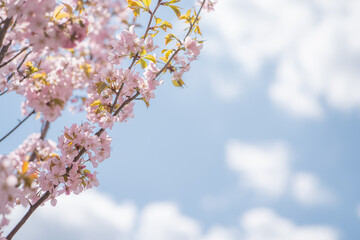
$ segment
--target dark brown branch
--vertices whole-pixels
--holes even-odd
[[[1,48],[0,55],[0,63],[1,63],[5,56],[12,42],[11,41],[6,45],[5,45]]]
[[[5,139],[12,133],[22,124],[33,114],[35,113],[35,110],[34,110],[30,113],[21,121],[9,132],[2,138],[0,139],[0,143],[1,142]]]
[[[5,38],[6,33],[11,24],[12,20],[12,18],[7,18],[1,23],[5,25],[0,29],[0,47],[2,47],[4,38]]]

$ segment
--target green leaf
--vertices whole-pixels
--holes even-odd
[[[156,63],[156,60],[154,56],[149,54],[150,55],[146,55],[144,58],[153,62]]]
[[[147,62],[142,58],[140,58],[141,67],[144,68],[146,68],[147,64]]]
[[[99,100],[95,100],[94,102],[90,104],[91,107],[99,105],[101,105],[101,101]]]
[[[149,7],[151,3],[151,0],[143,0],[143,4],[144,3],[146,7]]]
[[[58,15],[64,7],[63,5],[60,5],[57,7],[56,8],[54,11],[54,16],[56,19]]]
[[[182,79],[178,79],[180,80],[172,80],[173,85],[176,87],[182,87],[184,84],[185,86],[185,84]]]
[[[173,39],[174,38],[175,38],[174,34],[168,34],[165,38],[165,45],[166,45],[172,41]]]
[[[169,7],[174,11],[178,18],[180,18],[181,14],[181,13],[178,6],[169,5],[171,6]]]
[[[97,93],[100,95],[103,90],[108,87],[108,84],[107,84],[103,82],[99,82],[95,84],[97,88]]]

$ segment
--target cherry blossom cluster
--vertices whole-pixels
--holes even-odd
[[[38,134],[32,134],[14,151],[6,156],[0,155],[0,218],[0,228],[3,226],[8,224],[8,219],[5,217],[16,204],[21,204],[26,207],[30,203],[34,203],[38,198],[37,192],[39,191],[38,176],[42,168],[42,166],[52,155],[55,150],[56,152],[56,144],[50,140],[43,140],[39,139],[40,135]],[[36,157],[31,161],[29,161],[32,155]]]
[[[97,173],[96,171],[92,173],[86,167],[86,162],[91,162],[93,167],[96,168],[99,163],[110,156],[110,147],[111,139],[106,132],[103,133],[99,136],[93,133],[94,126],[92,128],[88,122],[81,125],[74,124],[69,128],[65,128],[64,133],[58,140],[58,147],[61,151],[61,155],[53,155],[43,166],[43,170],[39,175],[38,180],[42,191],[49,191],[51,194],[51,201],[52,205],[56,205],[56,197],[64,193],[69,194],[72,192],[78,194],[84,190],[90,188],[99,184],[96,177]]]
[[[155,98],[154,91],[161,82],[156,80],[157,74],[159,70],[154,62],[151,62],[145,69],[142,77],[136,70],[117,68],[119,69],[110,68],[106,68],[97,75],[93,84],[88,87],[88,97],[86,103],[86,108],[88,120],[99,125],[101,128],[112,128],[114,122],[121,122],[125,121],[129,118],[133,117],[133,102],[125,102],[137,93],[143,97],[141,99],[148,103],[151,98]],[[134,56],[143,49],[147,52],[154,51],[158,46],[154,46],[152,37],[148,36],[145,41],[139,39],[134,30],[134,26],[130,26],[129,30],[125,30],[120,34],[117,35],[117,41],[112,42],[113,48],[109,57],[110,64],[115,65],[120,63],[120,59],[125,56]],[[116,113],[118,109],[120,112]]]
[[[88,23],[86,19],[80,16],[74,15],[72,10],[69,6],[66,12],[59,8],[55,11],[53,16],[53,12],[56,6],[56,0],[10,0],[5,2],[5,6],[8,10],[7,13],[7,17],[17,21],[15,28],[7,35],[7,41],[13,41],[20,42],[27,41],[27,44],[32,46],[33,51],[38,52],[43,52],[45,48],[48,51],[57,51],[59,47],[66,48],[73,48],[86,37]]]
[[[122,22],[126,22],[128,12],[123,0],[85,1],[78,1],[66,0],[61,2],[53,0],[7,0],[0,8],[0,19],[4,19],[3,26],[9,24],[2,45],[9,49],[2,60],[0,57],[1,68],[0,75],[0,93],[15,91],[26,98],[24,109],[29,108],[42,113],[46,121],[54,121],[60,116],[74,90],[86,88],[91,80],[92,73],[101,69],[107,59],[111,41],[115,39],[115,33]]]

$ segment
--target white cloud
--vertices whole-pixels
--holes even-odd
[[[247,74],[255,75],[261,71],[266,63],[270,61],[275,62],[275,80],[271,85],[269,91],[270,98],[282,108],[295,116],[311,118],[320,118],[323,113],[323,103],[341,110],[360,109],[360,71],[359,67],[360,49],[360,33],[357,28],[360,21],[360,2],[355,0],[333,0],[329,1],[323,0],[303,1],[275,0],[270,2],[265,0],[228,0],[219,2],[215,12],[206,16],[204,21],[208,27],[207,31],[214,33],[208,37],[208,44],[218,45],[215,51],[204,49],[206,53],[229,58],[233,62],[238,62]],[[221,52],[217,50],[221,47]]]
[[[328,226],[298,226],[294,223],[287,219],[277,215],[273,210],[265,208],[259,208],[248,211],[244,214],[240,220],[240,224],[242,227],[244,235],[242,239],[245,240],[314,240],[334,240],[339,239],[338,234],[336,230]]]
[[[181,213],[177,204],[172,202],[160,202],[148,204],[137,214],[137,207],[131,203],[117,203],[107,196],[95,191],[89,191],[77,196],[65,196],[60,199],[58,205],[54,208],[48,204],[38,209],[16,236],[17,239],[24,239],[33,240],[38,239],[67,240],[98,239],[125,240],[129,239],[138,240],[169,240],[236,240],[240,239],[247,240],[338,240],[336,230],[328,226],[298,226],[291,221],[281,217],[269,209],[258,208],[246,212],[240,219],[240,225],[235,225],[231,227],[216,225],[204,231],[201,226],[201,222]],[[12,220],[15,216],[21,216],[20,212],[12,214]]]
[[[358,204],[356,211],[356,213],[360,221],[360,204]]]
[[[273,143],[266,145],[253,145],[234,140],[227,142],[226,149],[226,160],[229,167],[235,172],[239,173],[240,179],[240,183],[259,191],[259,192],[274,196],[279,196],[284,192],[288,179],[290,171],[289,164],[289,152],[285,145],[281,143]]]
[[[239,234],[239,230],[236,230],[231,228],[227,228],[219,226],[213,226],[209,231],[201,240],[231,240],[240,239],[237,237]]]
[[[334,202],[335,198],[333,194],[321,184],[318,178],[312,173],[301,173],[294,172],[291,168],[290,149],[283,143],[275,142],[259,145],[250,144],[236,140],[231,140],[225,145],[226,159],[226,163],[230,169],[238,173],[240,185],[253,189],[258,193],[276,197],[280,196],[289,190],[295,199],[297,201],[304,205],[310,205],[329,204]],[[209,199],[208,202],[203,201],[211,207]]]
[[[334,201],[334,196],[325,187],[321,185],[317,177],[312,174],[308,173],[298,173],[293,177],[292,184],[292,193],[296,200],[305,205],[315,205],[327,203],[330,203]]]
[[[127,202],[119,204],[106,195],[100,193],[96,191],[90,190],[79,195],[59,196],[57,207],[53,207],[48,203],[44,206],[39,208],[31,217],[18,234],[18,239],[67,239],[69,236],[79,240],[86,239],[123,239],[128,237],[133,231],[137,214],[137,208],[133,203]],[[11,214],[11,219],[20,219],[24,211],[23,209],[17,209]],[[51,229],[52,232],[46,231],[47,228]]]
[[[142,240],[151,239],[162,240],[166,240],[170,239],[175,240],[188,240],[199,239],[201,233],[201,229],[199,223],[192,219],[181,214],[176,204],[172,203],[156,203],[148,205],[144,208],[139,218],[139,225],[135,239]]]

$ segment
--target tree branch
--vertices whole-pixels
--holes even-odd
[[[0,139],[0,143],[1,142],[5,139],[13,132],[22,124],[33,114],[35,113],[35,109],[30,113],[21,121],[9,132],[2,138]]]
[[[4,63],[0,65],[0,69],[1,68],[5,66],[12,61],[22,53],[30,47],[28,46],[29,47],[24,47],[24,48],[19,51],[21,52],[19,52],[14,56],[10,59]]]
[[[39,206],[42,205],[45,200],[50,196],[50,192],[48,191],[33,205],[31,205],[28,211],[22,218],[19,222],[7,236],[6,238],[7,240],[11,240],[13,237],[18,231],[25,223],[28,219]]]

